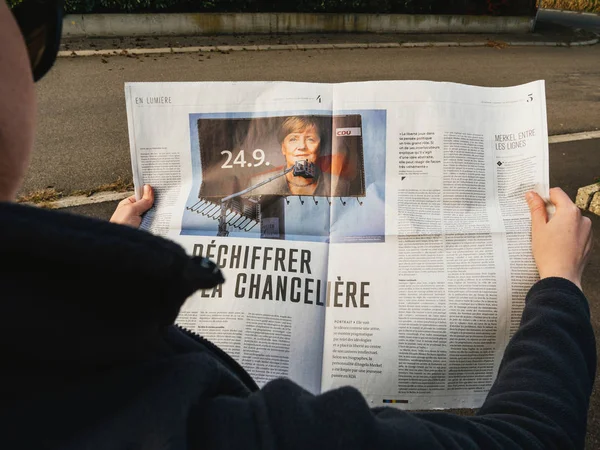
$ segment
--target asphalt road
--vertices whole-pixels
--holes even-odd
[[[600,15],[585,14],[542,9],[538,11],[537,20],[538,22],[553,23],[574,28],[579,28],[600,33]]]
[[[123,89],[125,81],[277,80],[327,82],[398,79],[424,79],[455,82],[486,86],[508,86],[540,79],[546,79],[549,132],[555,134],[600,129],[600,45],[590,47],[564,48],[527,47],[523,48],[445,48],[243,52],[154,56],[134,58],[118,56],[108,58],[92,57],[60,58],[54,68],[37,86],[39,102],[39,120],[35,153],[21,193],[52,186],[61,191],[86,189],[131,176],[124,93]]]

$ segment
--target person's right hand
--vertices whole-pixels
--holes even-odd
[[[556,211],[552,218],[548,220],[545,202],[536,192],[527,192],[526,197],[531,214],[532,224],[532,251],[541,278],[560,277],[570,280],[581,289],[581,282],[583,271],[588,259],[592,245],[592,235],[591,220],[581,215],[579,208],[575,205],[563,190],[559,188],[552,188],[550,192],[550,201],[556,206]]]

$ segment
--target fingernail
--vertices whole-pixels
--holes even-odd
[[[532,191],[528,191],[525,195],[526,199],[528,202],[532,200],[533,200],[534,196],[533,192]]]
[[[150,187],[148,184],[145,184],[143,187],[144,193],[149,193]]]

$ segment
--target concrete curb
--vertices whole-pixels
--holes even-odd
[[[600,215],[600,183],[594,183],[594,184],[579,188],[577,193],[576,200],[576,206],[583,210],[591,212],[597,215]]]
[[[134,194],[132,190],[131,192],[103,192],[91,195],[92,196],[73,196],[67,197],[51,202],[42,203],[44,208],[53,209],[59,209],[109,202],[116,201],[120,201]],[[26,202],[22,204],[33,206],[41,206],[35,203]]]
[[[63,37],[172,36],[189,36],[223,34],[279,34],[344,32],[349,33],[526,33],[532,32],[535,22],[535,17],[505,17],[454,15],[355,14],[269,13],[191,13],[173,14],[108,14],[66,15],[63,21]]]
[[[152,48],[131,48],[119,50],[110,49],[92,50],[65,50],[57,52],[59,57],[89,56],[118,56],[156,54],[214,52],[259,51],[290,50],[317,50],[387,48],[416,48],[439,47],[463,47],[528,46],[565,47],[597,45],[600,41],[600,37],[588,40],[572,42],[537,42],[533,41],[513,42],[495,41],[451,42],[415,42],[363,43],[314,44],[284,44],[262,45],[235,45],[174,47]]]
[[[553,144],[560,143],[577,141],[582,140],[596,139],[600,139],[600,130],[598,131],[594,131],[575,133],[569,134],[557,135],[549,136],[549,144]]]

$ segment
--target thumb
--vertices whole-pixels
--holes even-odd
[[[531,216],[532,224],[532,228],[535,229],[546,224],[547,222],[547,216],[546,205],[544,201],[537,193],[531,191],[526,193],[526,198],[529,208]]]
[[[140,215],[144,213],[149,210],[152,206],[154,202],[154,194],[153,190],[150,185],[144,185],[142,198],[134,203],[131,204],[132,209],[135,214]]]

